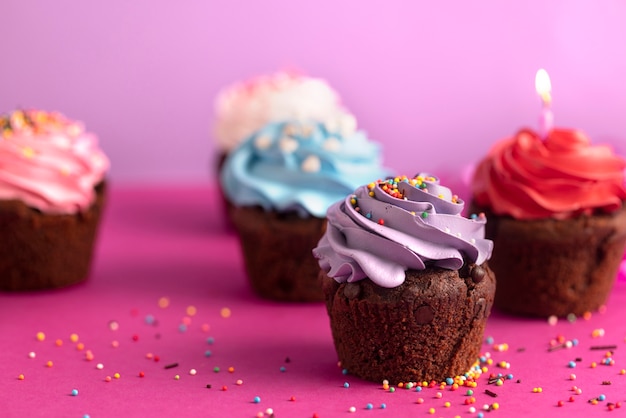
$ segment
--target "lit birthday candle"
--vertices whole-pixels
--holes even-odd
[[[553,121],[554,117],[551,108],[551,82],[548,74],[545,69],[539,69],[536,74],[535,81],[535,88],[542,101],[542,109],[539,121],[539,133],[541,137],[545,139],[553,126]]]

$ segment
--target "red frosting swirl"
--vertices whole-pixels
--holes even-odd
[[[509,215],[517,219],[532,219],[549,218],[564,219],[599,210],[609,212],[619,209],[626,198],[626,191],[624,183],[624,172],[626,161],[613,153],[611,147],[600,145],[591,145],[589,139],[580,131],[564,129],[551,130],[544,141],[534,131],[522,130],[514,137],[497,143],[477,168],[472,187],[476,205],[490,208],[496,214]]]

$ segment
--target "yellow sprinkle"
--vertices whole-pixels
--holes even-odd
[[[72,333],[70,336],[70,341],[74,343],[78,342],[79,341],[79,337],[76,333]]]
[[[31,147],[26,147],[22,149],[24,157],[31,159],[29,158],[32,158],[34,156],[35,152]]]
[[[45,339],[45,334],[42,332],[38,332],[36,335],[36,339],[39,341],[44,341]]]
[[[119,375],[121,374],[116,372],[113,376],[115,379],[119,379],[121,376]]]
[[[436,410],[435,412],[435,408],[430,408],[429,411],[430,414],[435,414]]]
[[[371,191],[367,194],[371,197],[374,197],[375,196],[374,192],[371,192]]]
[[[228,318],[231,316],[231,312],[230,308],[225,307],[221,309],[220,314],[223,318]]]
[[[180,376],[179,375],[175,375],[174,378],[175,380],[179,380],[180,378]]]
[[[451,403],[449,402],[445,402],[444,405],[447,409],[448,408],[451,406]]]
[[[367,187],[371,190],[372,189],[375,187],[375,183],[371,182],[373,183],[369,183]]]
[[[497,403],[493,403],[491,406],[492,409],[495,410],[499,409],[499,404]]]
[[[165,297],[161,297],[158,301],[158,306],[161,308],[166,308],[168,307],[170,303],[169,298]]]

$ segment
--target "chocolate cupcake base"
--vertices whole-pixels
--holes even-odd
[[[285,214],[264,210],[259,207],[239,207],[231,206],[229,210],[231,219],[239,236],[247,275],[254,291],[263,298],[280,301],[303,302],[323,301],[323,295],[318,280],[319,266],[311,251],[317,244],[325,230],[326,220],[314,217],[300,218],[295,213]]]
[[[424,271],[407,271],[406,281],[398,288],[382,288],[368,279],[355,282],[340,284],[322,272],[320,274],[335,347],[341,364],[349,373],[364,379],[379,382],[387,379],[390,383],[441,380],[466,373],[479,358],[486,321],[490,313],[495,291],[495,276],[485,263],[479,267],[465,267],[459,271],[431,268]]]
[[[485,211],[488,221],[486,225],[486,237],[494,241],[494,248],[490,264],[498,279],[498,288],[494,306],[503,311],[519,315],[545,317],[553,315],[564,317],[571,313],[579,315],[596,310],[605,303],[616,278],[626,245],[626,207],[622,207],[619,211],[609,214],[582,215],[576,218],[563,220],[548,219],[536,220],[518,220],[508,217],[495,215]]]
[[[38,210],[26,206],[23,202],[14,200],[0,202],[0,267],[0,289],[13,291],[45,289],[63,287],[85,280],[88,275],[98,226],[105,199],[105,186],[103,182],[96,189],[96,200],[88,210],[70,215],[45,214]]]

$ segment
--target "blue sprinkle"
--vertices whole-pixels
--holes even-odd
[[[571,341],[573,346],[577,346],[579,343],[578,339],[572,339]]]
[[[480,412],[477,414],[477,418],[484,418],[484,414],[481,412]]]
[[[255,396],[257,397],[254,397],[253,402],[255,403],[259,403],[261,402],[261,398],[259,396]]]
[[[513,379],[513,374],[507,374],[506,379],[509,380]]]
[[[366,405],[366,409],[370,410],[373,409],[373,404],[369,403]]]
[[[498,373],[497,376],[497,378],[502,378],[503,376],[503,374],[502,373]]]
[[[607,397],[603,394],[601,394],[598,396],[598,400],[600,401],[604,401],[606,398]]]
[[[184,324],[180,324],[178,328],[180,332],[186,332],[187,330],[187,326]]]
[[[480,362],[483,363],[487,361],[487,358],[485,356],[481,356],[479,359]]]
[[[344,382],[344,388],[349,388],[350,386],[351,385],[347,382]]]
[[[445,379],[447,385],[452,385],[454,383],[454,379],[453,379],[449,377]]]
[[[284,372],[283,373],[286,371],[286,367],[285,366],[281,366],[280,368],[280,372]]]
[[[576,363],[574,361],[570,361],[568,364],[569,369],[570,368],[574,368],[576,367]]]
[[[206,341],[209,344],[213,344],[214,342],[214,338],[212,337],[208,337]]]
[[[90,418],[89,414],[85,414],[84,413],[83,418]]]
[[[382,403],[380,407],[382,409],[386,409],[386,404],[384,403]]]
[[[152,325],[154,323],[155,319],[153,315],[148,314],[145,318],[145,323],[149,325]]]
[[[372,214],[373,213],[369,212],[365,215],[366,217],[366,218],[370,219],[372,218]]]
[[[417,386],[415,390],[415,391],[420,392],[422,391],[422,387],[421,386]]]
[[[343,370],[342,368],[342,373],[343,375],[347,375],[348,374],[348,370],[344,368]]]
[[[207,357],[210,357],[212,354],[211,350],[206,350],[204,354],[206,358]]]
[[[478,216],[476,215],[478,214],[472,213],[470,217],[470,218],[474,220],[477,219]],[[488,339],[490,338],[492,337],[488,337]],[[490,344],[492,343],[487,342]]]
[[[486,338],[486,343],[489,344],[493,344],[494,342],[494,338],[490,336]],[[475,219],[476,218],[476,214],[473,214],[472,217],[472,219]]]
[[[72,397],[73,396],[77,396],[78,395],[78,391],[77,389],[73,389],[71,392]]]

